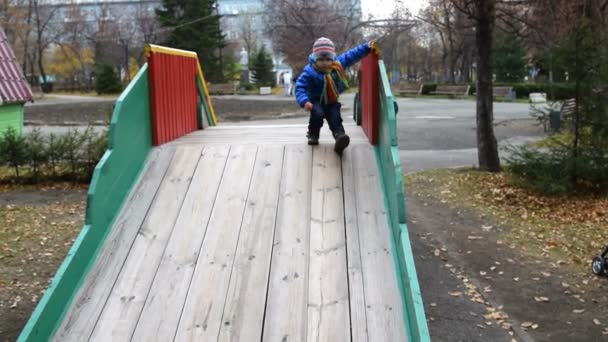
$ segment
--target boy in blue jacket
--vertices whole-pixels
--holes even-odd
[[[312,53],[309,57],[310,62],[304,69],[296,83],[296,100],[299,105],[310,112],[310,116],[307,136],[309,145],[318,145],[320,130],[323,124],[323,118],[326,119],[336,141],[334,149],[339,155],[348,145],[350,140],[343,127],[340,109],[339,94],[349,87],[346,76],[345,70],[366,56],[371,51],[374,41],[362,44],[336,57],[335,46],[330,39],[321,37],[314,44]]]

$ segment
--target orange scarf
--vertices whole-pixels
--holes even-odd
[[[329,71],[324,72],[324,83],[322,92],[321,97],[321,103],[326,104],[330,104],[337,103],[339,98],[339,94],[337,82],[342,83],[343,89],[348,89],[349,87],[345,71],[341,64],[336,61],[334,61]],[[315,65],[315,69],[319,70]]]

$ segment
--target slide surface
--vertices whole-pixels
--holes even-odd
[[[345,125],[352,139],[341,159],[333,150],[333,140],[325,126],[319,147],[307,146],[305,138],[306,127],[302,125],[278,125],[274,126],[218,126],[195,132],[151,150],[139,180],[132,189],[95,261],[54,335],[56,341],[407,341],[410,334],[399,286],[399,279],[376,155],[359,126]]]

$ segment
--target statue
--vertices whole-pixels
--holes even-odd
[[[249,68],[248,62],[249,64],[248,54],[245,48],[243,47],[240,53],[240,58],[239,62],[240,66],[240,75],[241,93],[245,93],[244,92],[243,84],[244,85],[249,83],[249,73],[248,66]]]
[[[243,47],[240,53],[240,61],[239,61],[241,68],[241,70],[248,70],[248,65],[249,61],[248,58],[248,54],[245,48]]]

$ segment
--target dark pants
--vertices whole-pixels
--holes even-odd
[[[313,109],[311,109],[308,130],[309,134],[318,136],[321,128],[323,125],[323,119],[326,119],[334,137],[346,133],[342,124],[341,109],[341,103],[327,104],[321,104],[318,102],[313,102]]]

